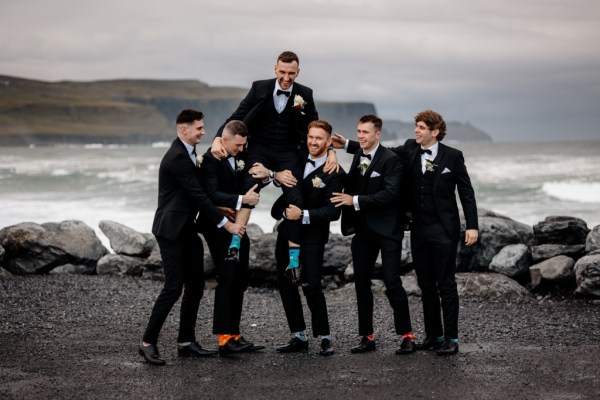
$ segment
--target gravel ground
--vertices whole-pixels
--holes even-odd
[[[328,358],[318,357],[318,341],[312,340],[308,354],[278,355],[274,348],[287,342],[289,335],[278,293],[268,289],[250,289],[247,294],[241,330],[247,338],[268,347],[263,352],[232,357],[194,360],[178,359],[175,344],[178,319],[178,304],[164,326],[158,346],[168,366],[154,367],[145,364],[137,353],[137,346],[154,300],[161,287],[161,282],[104,276],[48,275],[20,277],[0,277],[0,399],[126,398],[131,399],[272,399],[292,397],[303,399],[353,399],[376,398],[451,399],[600,399],[600,334],[600,305],[595,301],[576,299],[535,301],[515,304],[483,302],[473,299],[461,299],[461,351],[457,356],[442,358],[428,351],[401,357],[393,353],[400,343],[393,332],[390,308],[383,293],[376,293],[375,320],[378,351],[363,355],[351,355],[349,349],[358,342],[354,291],[351,287],[326,292],[336,355]],[[202,301],[197,330],[198,340],[206,347],[216,347],[216,338],[211,334],[213,290],[208,288]],[[410,305],[416,334],[422,339],[422,321],[419,298],[410,297]]]

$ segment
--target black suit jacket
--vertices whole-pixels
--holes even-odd
[[[158,189],[158,204],[153,223],[152,232],[155,236],[170,240],[176,240],[186,224],[193,224],[194,219],[199,211],[203,215],[216,226],[224,217],[211,202],[202,188],[198,179],[198,169],[192,161],[184,145],[179,138],[176,138],[162,159],[159,170]]]
[[[344,187],[346,176],[345,171],[340,167],[340,171],[329,174],[323,172],[323,166],[320,166],[307,176],[300,183],[304,203],[304,207],[309,213],[310,224],[302,224],[302,243],[315,243],[313,242],[325,243],[329,240],[330,222],[339,219],[341,211],[339,207],[335,207],[330,200],[334,192],[341,192]],[[271,211],[273,218],[280,220],[287,205],[285,201],[285,196],[281,195],[273,205]],[[278,232],[286,232],[289,227],[290,221],[284,219],[278,226]]]
[[[221,136],[222,131],[226,123],[232,120],[242,120],[247,126],[251,137],[256,130],[258,124],[257,117],[268,102],[273,102],[273,92],[275,88],[276,78],[271,79],[255,81],[247,95],[241,102],[238,107],[218,130],[216,136]],[[318,119],[318,115],[313,97],[313,90],[294,81],[291,94],[287,103],[286,108],[293,108],[294,98],[298,94],[307,102],[303,110],[294,110],[293,114],[294,118],[294,124],[300,145],[305,143],[308,124],[312,121]],[[300,148],[304,149],[306,148],[303,144]]]
[[[383,236],[398,240],[402,240],[403,234],[402,216],[399,211],[398,202],[403,165],[399,157],[393,152],[380,144],[364,176],[366,180],[366,187],[362,190],[355,186],[356,176],[361,174],[357,167],[360,161],[360,152],[355,153],[348,175],[345,193],[353,196],[357,194],[360,211],[356,211],[353,206],[343,207],[342,216],[342,233],[347,236],[356,232],[356,223],[357,213],[361,213],[364,217],[367,229]]]

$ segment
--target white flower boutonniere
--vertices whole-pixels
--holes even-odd
[[[325,185],[320,177],[314,177],[312,180],[312,184],[314,188],[321,188],[325,187]]]
[[[294,98],[294,102],[293,107],[299,110],[303,110],[305,106],[307,103],[300,95],[296,95]]]
[[[369,165],[366,161],[362,161],[357,167],[360,171],[362,176],[363,175],[364,175],[366,170],[368,169]]]
[[[196,166],[199,167],[200,167],[203,161],[203,157],[201,155],[197,155],[196,158]]]
[[[245,166],[245,162],[242,160],[237,160],[236,163],[236,172],[239,172],[243,170]]]
[[[426,171],[430,172],[434,172],[438,165],[433,163],[433,161],[428,159],[426,159],[425,162],[425,167]]]

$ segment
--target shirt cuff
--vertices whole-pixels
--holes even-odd
[[[360,209],[358,199],[358,195],[354,195],[353,198],[353,203],[355,210],[359,211]]]
[[[243,196],[239,194],[237,203],[235,209],[236,210],[240,210],[242,205]]]
[[[343,149],[347,152],[349,144],[349,140],[346,140],[344,144]]]
[[[228,221],[229,220],[225,217],[223,217],[223,219],[221,221],[217,226],[217,228],[222,228]]]
[[[310,224],[310,218],[309,211],[307,210],[303,210],[303,213],[302,224]]]

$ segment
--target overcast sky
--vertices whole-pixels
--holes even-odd
[[[0,0],[0,73],[43,80],[93,80],[118,78],[197,79],[209,84],[248,87],[252,81],[272,77],[275,57],[285,49],[299,53],[301,70],[298,81],[312,87],[318,100],[367,101],[374,102],[381,117],[410,121],[419,110],[431,108],[441,112],[447,120],[470,122],[491,134],[495,140],[600,139],[600,1],[596,0],[298,0],[293,2],[269,0],[195,0],[145,1],[123,0]]]

